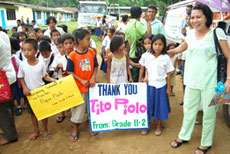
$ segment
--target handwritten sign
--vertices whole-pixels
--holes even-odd
[[[39,88],[32,91],[30,96],[27,96],[29,102],[34,113],[38,120],[42,120],[43,119],[51,116],[58,113],[66,110],[75,106],[79,105],[83,103],[83,99],[79,90],[74,80],[72,75],[70,75],[66,77],[56,81],[54,84],[54,82],[43,86]]]
[[[147,112],[147,88],[146,83],[134,83],[130,84],[96,84],[95,87],[89,89],[89,114],[91,130],[93,132],[97,132],[110,131],[118,129],[118,130],[133,129],[145,129],[149,127],[148,123]]]

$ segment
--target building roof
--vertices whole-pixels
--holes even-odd
[[[74,7],[69,7],[71,8],[57,8],[60,9],[72,12],[78,12],[78,9]]]

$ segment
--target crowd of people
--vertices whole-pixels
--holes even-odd
[[[108,26],[104,16],[102,23],[100,18],[97,19],[96,28],[96,35],[102,42],[101,56],[102,60],[100,67],[107,75],[107,83],[147,82],[147,88],[148,118],[156,120],[156,125],[155,136],[162,135],[162,120],[168,120],[168,115],[171,111],[170,107],[169,96],[175,96],[173,89],[175,85],[175,76],[177,65],[179,60],[177,54],[186,51],[186,60],[183,58],[183,82],[185,86],[184,103],[183,101],[184,117],[182,127],[177,139],[171,143],[171,147],[176,148],[189,141],[195,124],[197,112],[201,103],[203,108],[202,133],[201,144],[195,152],[196,154],[205,153],[211,148],[212,144],[215,125],[216,113],[215,107],[207,107],[215,94],[214,90],[217,84],[217,62],[213,34],[213,28],[211,28],[213,15],[211,10],[207,5],[199,4],[193,7],[188,6],[185,28],[181,31],[185,37],[180,46],[172,43],[167,45],[163,24],[156,17],[157,11],[157,7],[153,6],[149,6],[146,13],[142,13],[141,8],[135,6],[131,8],[131,19],[127,16],[122,16],[122,22],[118,24],[117,30],[112,26]],[[50,140],[52,136],[48,129],[48,118],[42,120],[43,132],[38,127],[38,122],[28,101],[25,96],[30,95],[30,91],[71,74],[74,78],[84,100],[84,103],[71,109],[71,119],[73,129],[69,138],[73,142],[78,141],[78,124],[85,121],[85,111],[88,110],[88,88],[94,86],[99,65],[97,58],[97,52],[95,43],[91,38],[91,34],[85,27],[74,30],[71,34],[67,33],[67,27],[56,27],[57,21],[53,16],[47,18],[48,29],[43,31],[34,23],[32,27],[21,27],[19,19],[18,26],[11,29],[15,31],[10,38],[4,32],[0,32],[0,54],[5,56],[0,56],[0,68],[3,68],[7,73],[11,89],[14,96],[12,100],[6,102],[0,103],[0,127],[4,134],[3,138],[0,141],[0,146],[17,140],[17,134],[14,122],[13,100],[17,100],[16,113],[18,116],[22,114],[22,105],[19,99],[24,98],[28,111],[31,116],[34,131],[28,139],[33,140],[42,135],[45,140]],[[217,27],[217,34],[220,45],[227,60],[227,65],[229,71],[230,66],[230,54],[224,31]],[[138,42],[142,42],[144,47],[144,51],[142,55],[138,55],[136,50]],[[225,84],[227,93],[230,87],[230,72],[228,71]],[[59,123],[65,119],[65,112],[61,112],[55,120]],[[149,131],[147,130],[141,130],[141,134],[146,135]],[[97,133],[90,132],[91,135],[97,135]]]

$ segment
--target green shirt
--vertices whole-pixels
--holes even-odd
[[[191,88],[203,90],[211,89],[216,87],[217,85],[217,60],[213,34],[214,30],[215,29],[211,29],[201,40],[196,40],[195,31],[195,30],[191,31],[186,37],[185,40],[188,45],[186,52],[185,70],[184,77],[184,84],[189,87]],[[223,30],[219,28],[215,31],[219,40],[225,40],[227,39],[225,34]]]
[[[135,53],[136,41],[136,37],[137,35],[137,39],[141,39],[147,31],[147,30],[143,24],[139,21],[135,19],[130,19],[132,20],[129,20],[125,33],[127,39],[128,37],[129,41],[130,39],[131,45],[129,53],[130,58],[136,58]],[[135,24],[136,26],[136,34],[135,31]]]
[[[153,35],[160,34],[166,35],[164,34],[166,34],[164,28],[164,27],[160,20],[156,19],[154,19],[151,23],[151,30]],[[143,23],[147,30],[147,24],[146,20],[142,20],[141,22]]]

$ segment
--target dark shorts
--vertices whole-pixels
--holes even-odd
[[[34,113],[31,107],[27,98],[26,96],[25,99],[25,100],[27,104],[27,109],[28,113],[34,115]]]

